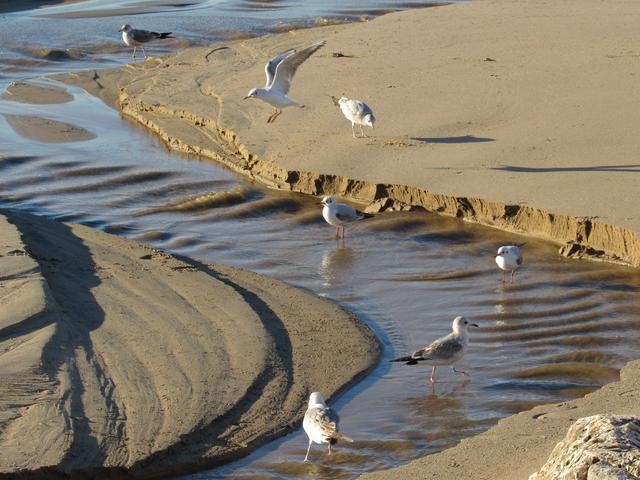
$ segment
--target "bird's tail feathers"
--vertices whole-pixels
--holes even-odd
[[[350,443],[354,443],[354,440],[351,438],[339,432],[336,432],[336,433],[333,438],[334,438],[337,440],[344,441]]]
[[[401,357],[394,359],[391,360],[391,362],[406,362],[407,365],[414,365],[418,363],[419,361],[418,359],[414,358],[411,356],[404,356],[406,357]]]

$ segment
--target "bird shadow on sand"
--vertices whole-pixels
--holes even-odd
[[[608,165],[596,166],[574,167],[544,167],[538,168],[534,167],[508,166],[494,167],[493,170],[498,170],[517,173],[528,173],[577,172],[631,172],[640,173],[640,164],[628,164],[626,165]]]
[[[411,140],[427,143],[450,144],[477,143],[481,143],[492,142],[496,140],[494,138],[482,137],[476,137],[472,135],[464,135],[466,136],[446,137],[411,137]]]

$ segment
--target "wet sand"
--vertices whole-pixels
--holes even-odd
[[[0,13],[4,14],[22,10],[28,10],[40,8],[48,6],[56,6],[70,3],[74,3],[81,0],[22,0],[18,2],[4,2],[0,3]]]
[[[66,224],[12,211],[0,211],[0,255],[2,307],[0,318],[0,477],[57,478],[59,474],[123,475],[126,470],[134,477],[150,477],[230,460],[295,427],[304,411],[309,391],[318,389],[330,396],[369,369],[377,361],[380,350],[374,335],[352,315],[332,303],[278,281],[233,268],[171,256],[156,249],[81,226]]]
[[[63,90],[59,88],[55,88],[40,86],[23,82],[12,82],[0,96],[2,98],[13,101],[34,104],[56,104],[65,103],[71,101],[73,97]]]
[[[45,118],[33,116],[4,114],[4,117],[15,132],[24,137],[33,140],[45,143],[63,143],[84,141],[93,139],[97,136],[89,131],[77,125]]]
[[[101,90],[89,74],[67,78],[119,105],[123,112],[157,133],[172,148],[220,159],[235,169],[276,187],[316,194],[336,192],[368,204],[379,199],[374,208],[407,204],[561,243],[567,256],[591,255],[640,265],[640,217],[632,194],[635,190],[637,135],[629,126],[640,121],[636,107],[636,52],[632,46],[640,42],[634,19],[640,14],[640,4],[633,1],[510,2],[503,0],[483,0],[384,16],[367,23],[319,28],[189,50],[167,59],[158,58],[117,70],[101,72]],[[272,125],[264,123],[272,109],[263,103],[241,100],[251,87],[262,85],[264,60],[287,48],[305,45],[324,38],[328,45],[305,64],[296,77],[290,96],[308,107],[288,110]],[[348,123],[331,102],[330,96],[343,94],[368,101],[378,118],[374,139],[353,140]]]

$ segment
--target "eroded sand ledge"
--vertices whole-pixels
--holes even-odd
[[[321,390],[331,395],[373,366],[381,351],[373,333],[357,319],[334,304],[272,279],[237,269],[172,256],[137,243],[77,225],[69,225],[11,211],[0,211],[0,442],[0,478],[115,478],[126,474],[135,478],[148,478],[228,461],[291,429],[301,418],[310,391]]]
[[[167,59],[158,58],[119,69],[102,71],[98,80],[90,73],[62,77],[99,95],[160,136],[171,149],[207,156],[270,186],[317,195],[332,193],[373,204],[372,209],[420,207],[479,223],[559,242],[565,255],[599,257],[640,266],[640,216],[634,196],[638,166],[633,162],[639,146],[633,125],[640,124],[640,114],[635,102],[637,58],[639,3],[632,0],[523,1],[479,0],[473,2],[388,15],[364,24],[320,28],[187,50]],[[262,85],[264,59],[286,48],[304,45],[325,38],[328,45],[303,66],[295,80],[291,96],[308,106],[302,110],[287,110],[273,126],[265,123],[271,107],[242,99],[250,87]],[[344,93],[367,100],[379,117],[374,140],[352,140],[348,124],[328,97]]]

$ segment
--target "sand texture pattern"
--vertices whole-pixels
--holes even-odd
[[[552,240],[562,245],[564,255],[591,255],[640,265],[640,215],[635,198],[640,164],[635,160],[640,142],[633,126],[640,123],[638,76],[640,72],[640,3],[635,0],[595,0],[539,1],[477,0],[472,2],[391,14],[366,23],[319,28],[186,50],[170,58],[156,58],[115,70],[102,71],[98,80],[92,72],[64,77],[120,106],[122,112],[157,133],[171,149],[206,155],[271,186],[314,194],[336,193],[364,203],[375,202],[374,209],[411,206]],[[324,38],[328,44],[300,67],[289,95],[307,108],[286,110],[273,125],[265,123],[273,108],[257,100],[242,100],[251,87],[264,85],[264,61],[289,47],[303,47]],[[377,115],[375,138],[353,140],[350,125],[329,97],[342,95],[367,101]]]
[[[375,336],[359,321],[334,304],[277,281],[237,269],[176,258],[162,252],[87,228],[7,211],[0,215],[0,460],[0,478],[66,478],[69,474],[102,478],[127,472],[135,478],[144,478],[225,462],[290,429],[302,419],[309,391],[320,390],[331,395],[373,366],[380,353]]]

